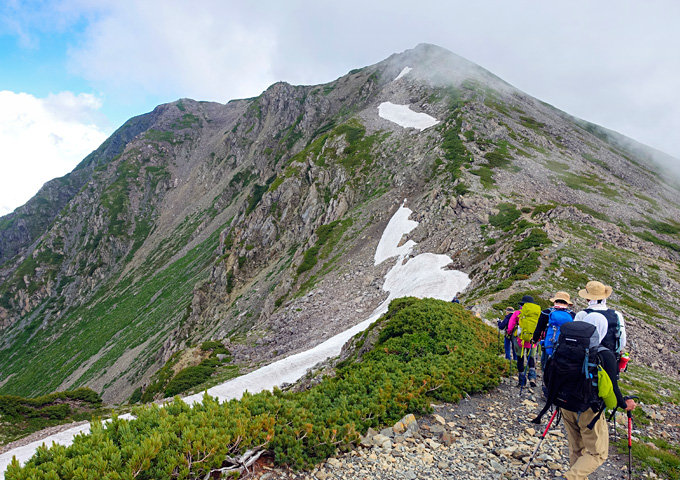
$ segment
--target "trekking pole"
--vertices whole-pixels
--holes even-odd
[[[555,408],[555,410],[552,415],[533,453],[524,471],[521,476],[521,478],[525,476],[538,450],[548,431],[553,421],[559,410],[559,408]]]
[[[629,409],[627,412],[628,424],[628,476],[629,480],[632,480],[632,413]],[[627,396],[623,398],[627,400],[630,399],[638,399],[638,396]]]
[[[498,348],[498,353],[501,354],[501,344],[500,346],[501,340],[501,331],[499,327],[498,332],[498,344],[497,342]]]

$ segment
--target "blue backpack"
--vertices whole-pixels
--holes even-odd
[[[568,309],[558,309],[552,308],[549,315],[548,326],[546,332],[544,348],[548,356],[552,355],[555,345],[560,334],[560,327],[565,323],[573,321],[573,318]]]

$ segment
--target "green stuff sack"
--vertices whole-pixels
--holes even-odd
[[[541,313],[541,308],[539,305],[532,303],[525,303],[522,307],[518,317],[519,329],[519,333],[518,335],[521,340],[525,342],[529,342],[532,340],[534,332],[536,328],[539,317]]]
[[[618,402],[615,393],[614,393],[612,381],[606,371],[598,364],[598,396],[603,399],[606,407],[612,409],[616,407]]]

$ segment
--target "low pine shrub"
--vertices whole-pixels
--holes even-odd
[[[164,392],[166,397],[171,397],[187,390],[206,381],[211,375],[213,371],[213,367],[210,365],[205,365],[201,364],[199,365],[187,367],[177,373],[167,385]]]
[[[393,301],[389,310],[373,328],[381,328],[376,345],[359,362],[346,364],[337,370],[337,375],[304,392],[265,391],[254,395],[246,393],[241,399],[220,403],[206,395],[202,403],[192,408],[178,399],[162,408],[154,404],[135,408],[136,420],[128,421],[115,418],[106,427],[98,422],[93,425],[91,434],[76,437],[72,446],[40,447],[35,456],[22,467],[15,461],[8,467],[6,480],[98,478],[118,479],[135,478],[142,480],[173,478],[186,479],[206,478],[212,471],[223,466],[225,455],[235,456],[249,449],[265,448],[273,452],[276,462],[298,469],[318,464],[339,450],[348,450],[368,427],[378,427],[395,422],[405,414],[429,412],[433,401],[457,401],[463,395],[496,386],[507,365],[496,355],[495,332],[458,305],[438,300],[405,298]]]

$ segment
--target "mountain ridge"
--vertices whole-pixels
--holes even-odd
[[[218,339],[234,354],[232,366],[242,370],[303,349],[361,320],[354,304],[365,311],[381,302],[382,267],[371,264],[380,229],[403,199],[408,197],[420,226],[407,236],[418,243],[416,252],[446,253],[473,280],[465,296],[487,320],[497,315],[495,305],[519,290],[578,288],[591,275],[615,285],[615,300],[623,302],[633,330],[658,333],[668,351],[676,352],[677,323],[667,320],[676,311],[671,298],[678,293],[678,190],[649,168],[648,159],[608,141],[596,125],[571,123],[570,116],[534,99],[473,64],[438,47],[423,45],[316,87],[275,83],[258,97],[221,104],[183,99],[157,107],[142,130],[125,143],[121,155],[106,154],[92,169],[92,176],[37,238],[21,237],[23,253],[15,263],[5,260],[0,278],[1,368],[10,375],[0,380],[0,392],[35,394],[73,386],[91,385],[109,402],[125,401],[137,389],[148,390],[165,364],[203,340]],[[441,123],[419,132],[378,115],[377,106],[388,101],[434,117]],[[679,363],[675,352],[664,371],[677,376]],[[648,309],[642,303],[663,284],[665,289]],[[60,371],[31,364],[50,358]],[[0,239],[13,233],[0,218]],[[518,243],[530,237],[539,244],[524,248]],[[648,344],[642,342],[638,353],[644,358]],[[606,269],[609,262],[627,275]],[[395,81],[406,66],[413,69]]]

